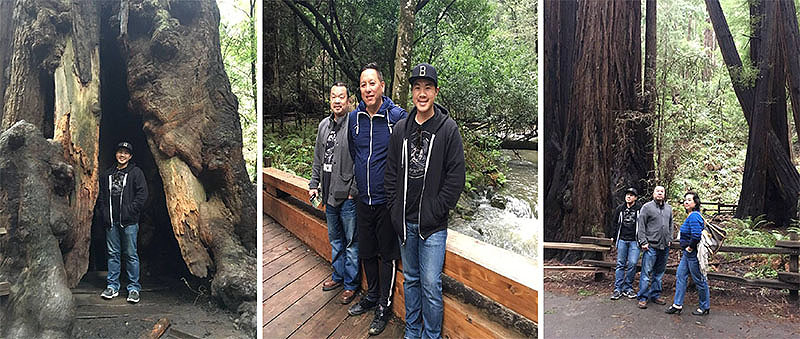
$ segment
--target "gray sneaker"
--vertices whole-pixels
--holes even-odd
[[[137,303],[140,301],[139,292],[139,291],[134,290],[130,290],[127,299],[127,301],[133,303]]]
[[[117,296],[118,296],[118,291],[111,288],[112,287],[107,287],[101,294],[101,297],[105,299],[111,299]]]
[[[622,295],[622,293],[618,290],[614,290],[612,296],[609,298],[612,300],[619,300]]]

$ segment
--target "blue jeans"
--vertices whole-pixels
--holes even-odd
[[[405,245],[401,247],[404,281],[405,307],[406,311],[405,318],[406,323],[405,338],[441,338],[443,312],[442,282],[441,277],[444,261],[446,247],[447,229],[436,232],[424,240],[420,238],[418,224],[406,223],[407,233]]]
[[[614,290],[622,292],[632,291],[633,289],[632,285],[636,270],[636,264],[639,258],[640,251],[637,241],[633,241],[617,240],[617,262],[616,266]]]
[[[710,308],[709,288],[707,280],[700,270],[699,262],[696,255],[696,251],[693,253],[689,253],[684,249],[682,253],[680,262],[677,269],[676,276],[676,287],[674,301],[673,303],[678,306],[683,306],[684,298],[688,283],[688,278],[691,274],[692,279],[695,283],[698,294],[699,302],[699,309],[706,310]]]
[[[347,199],[338,207],[331,206],[330,204],[326,205],[326,215],[329,239],[332,251],[332,259],[336,259],[332,262],[333,271],[331,279],[337,282],[342,282],[345,290],[356,290],[360,284],[359,277],[358,246],[356,231],[356,214],[355,201],[351,199]]]
[[[111,228],[107,229],[106,235],[106,239],[108,255],[108,262],[107,287],[112,289],[118,291],[120,287],[120,271],[121,267],[120,252],[124,256],[129,284],[127,286],[127,291],[138,291],[142,288],[139,282],[139,259],[137,251],[137,242],[138,224],[134,224],[123,227],[118,223],[114,223]]]
[[[637,296],[638,300],[641,301],[656,299],[659,297],[662,291],[662,280],[666,267],[668,256],[668,247],[662,250],[655,249],[651,246],[644,253],[642,257],[642,271],[640,276],[639,289]]]

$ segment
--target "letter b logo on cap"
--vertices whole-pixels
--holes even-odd
[[[419,76],[425,76],[426,74],[426,66],[422,65],[423,66],[420,66],[419,71],[419,73],[420,71]]]

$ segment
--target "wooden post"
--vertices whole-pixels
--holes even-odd
[[[793,254],[789,256],[789,272],[794,273],[798,273],[798,261],[799,257],[798,254]],[[789,291],[789,300],[794,302],[798,302],[798,290],[794,289]],[[794,241],[798,241],[798,232],[790,232],[790,240]]]

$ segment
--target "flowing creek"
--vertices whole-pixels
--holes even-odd
[[[537,226],[536,206],[538,194],[537,151],[529,150],[503,150],[503,158],[507,165],[506,176],[507,180],[504,186],[495,193],[491,187],[480,194],[474,199],[463,199],[460,204],[466,200],[474,207],[474,214],[470,217],[457,217],[451,218],[449,228],[485,242],[511,251],[533,259],[537,257]]]

